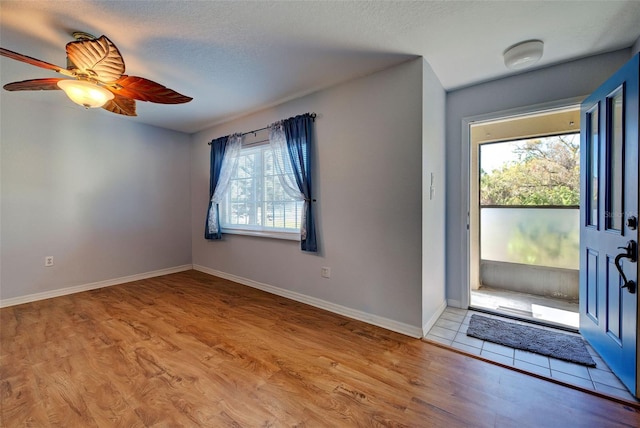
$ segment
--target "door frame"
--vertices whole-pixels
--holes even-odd
[[[472,154],[471,126],[478,123],[519,117],[547,111],[564,109],[579,106],[588,95],[569,98],[532,105],[524,106],[506,110],[465,117],[462,120],[461,128],[462,144],[462,152],[460,168],[464,190],[460,195],[461,205],[466,210],[466,214],[459,226],[462,231],[466,229],[465,242],[460,248],[459,260],[463,261],[461,265],[464,280],[460,285],[460,301],[448,300],[448,305],[455,307],[468,308],[470,304],[472,273],[479,272],[479,266],[473,267],[472,229],[471,218],[472,191],[473,187],[471,182]]]

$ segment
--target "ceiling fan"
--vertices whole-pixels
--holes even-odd
[[[62,67],[5,49],[0,47],[0,55],[59,73],[69,78],[51,78],[35,79],[15,82],[4,85],[4,89],[10,91],[39,90],[63,90],[72,101],[87,108],[96,108],[101,107],[113,113],[129,116],[136,116],[135,100],[166,104],[177,104],[189,102],[192,98],[181,94],[153,81],[141,77],[126,75],[124,61],[116,45],[104,35],[98,38],[83,32],[74,32],[73,36],[77,40],[66,44],[67,68]]]

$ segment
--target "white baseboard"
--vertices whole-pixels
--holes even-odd
[[[184,271],[194,269],[190,263],[185,265],[148,272],[107,280],[44,292],[6,299],[0,299],[0,308],[12,306],[42,300],[67,295],[90,290],[102,288],[125,283]]]
[[[423,337],[426,337],[427,334],[435,324],[444,311],[447,307],[447,302],[448,301],[444,300],[433,315],[423,326]]]
[[[467,309],[467,307],[462,305],[462,303],[460,300],[448,299],[447,301],[447,305],[451,307],[465,309]]]
[[[415,338],[419,338],[423,337],[421,328],[350,308],[320,299],[245,278],[212,269],[199,265],[194,264],[193,269],[199,271],[273,294],[316,307],[331,312],[374,325]]]

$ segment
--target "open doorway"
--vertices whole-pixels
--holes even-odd
[[[475,309],[577,331],[579,324],[579,151],[580,143],[579,108],[575,106],[513,117],[473,123],[470,129],[471,146],[470,179],[471,198],[470,203],[470,306]]]

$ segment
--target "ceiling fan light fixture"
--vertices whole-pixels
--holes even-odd
[[[87,33],[77,32],[73,34],[76,40],[65,44],[69,66],[63,67],[0,47],[0,55],[18,61],[59,73],[72,79],[49,78],[31,79],[6,84],[2,87],[8,91],[18,91],[63,90],[72,101],[86,108],[103,108],[112,113],[127,116],[136,116],[136,100],[162,104],[180,104],[190,102],[193,98],[181,94],[158,83],[142,77],[125,75],[125,64],[121,54],[115,44],[104,35],[96,38]]]
[[[531,40],[522,42],[512,46],[503,52],[504,62],[507,68],[512,69],[521,69],[529,67],[533,65],[539,61],[543,54],[544,43],[540,40]]]
[[[114,94],[107,89],[85,80],[60,80],[57,84],[73,102],[87,108],[99,108],[105,105],[106,103],[114,98]]]

